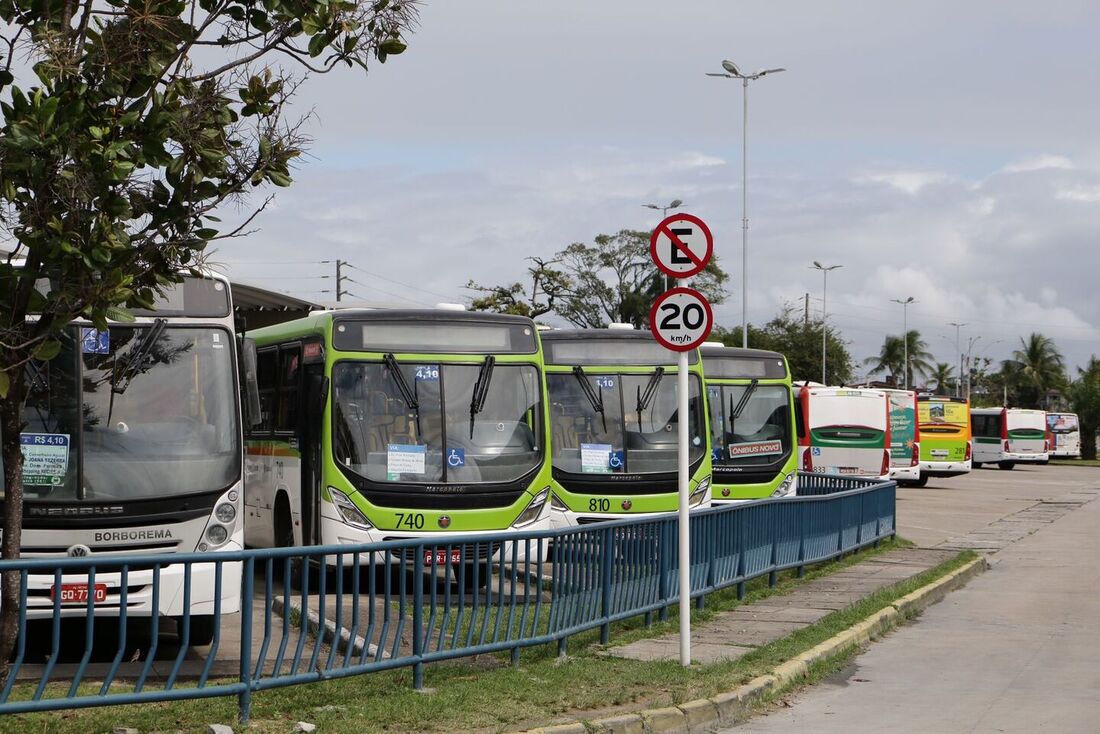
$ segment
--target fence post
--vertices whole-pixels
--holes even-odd
[[[804,504],[799,506],[800,529],[799,550],[799,565],[797,569],[797,577],[801,579],[805,573],[805,552],[806,528],[808,511]],[[829,503],[831,510],[835,511],[834,503]]]
[[[737,600],[743,600],[745,596],[746,586],[744,579],[746,568],[746,563],[745,556],[746,550],[747,518],[749,514],[746,510],[737,510],[738,518],[736,524],[738,536],[738,567],[736,573],[736,577],[741,579],[737,584]]]
[[[417,555],[414,559],[414,578],[415,582],[414,593],[413,624],[413,653],[415,661],[413,668],[413,684],[415,690],[422,690],[424,686],[424,664],[422,659],[424,643],[423,616],[424,559],[426,545],[417,545],[415,551]],[[433,548],[433,565],[436,560]],[[491,584],[491,578],[487,581]]]
[[[714,519],[714,515],[700,516],[696,525],[706,528],[702,534],[701,543],[703,555],[703,560],[707,565],[707,570],[704,589],[696,601],[696,608],[702,611],[705,607],[705,597],[714,584],[715,566],[715,559],[717,551],[717,545]],[[694,527],[691,534],[693,539],[696,535]]]
[[[668,601],[668,588],[670,559],[669,548],[672,544],[672,523],[664,519],[660,526],[659,561],[659,599],[662,603],[659,614],[659,620],[663,622],[668,620],[669,616]]]
[[[239,675],[243,688],[238,696],[239,718],[241,724],[247,726],[250,719],[250,709],[252,693],[252,679],[251,656],[253,596],[254,566],[254,557],[250,556],[245,560],[241,591],[241,624],[240,669]],[[222,620],[218,619],[216,623],[220,626]],[[221,589],[217,589],[216,593],[221,594]]]
[[[600,636],[602,644],[607,645],[610,640],[610,627],[612,580],[612,570],[614,563],[614,550],[611,531],[605,528],[600,531],[602,544],[601,553],[601,615],[603,619]]]
[[[777,503],[773,502],[768,506],[772,513],[773,518],[772,527],[772,539],[771,570],[769,574],[769,587],[775,588],[777,582],[777,573],[776,566],[778,562],[778,538],[780,527],[780,516]]]

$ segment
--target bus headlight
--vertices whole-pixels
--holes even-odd
[[[222,523],[228,525],[233,523],[237,515],[236,509],[232,504],[226,503],[222,503],[217,506],[214,513],[217,520]]]
[[[549,488],[546,488],[537,494],[513,524],[513,527],[521,527],[533,523],[541,514],[543,508],[551,494]]]
[[[364,529],[371,529],[373,526],[366,517],[350,499],[347,495],[329,486],[330,496],[334,505],[344,522],[352,526]]]
[[[707,476],[700,480],[694,490],[689,497],[689,507],[694,507],[700,505],[704,500],[711,484],[711,477]]]
[[[795,475],[793,474],[787,474],[777,488],[773,493],[772,497],[784,497],[793,495],[795,484],[794,485]]]
[[[552,511],[566,512],[568,509],[567,505],[555,494],[551,492],[550,502]]]
[[[229,536],[228,530],[224,526],[217,524],[211,524],[207,529],[206,534],[206,538],[212,546],[219,546],[226,542]]]

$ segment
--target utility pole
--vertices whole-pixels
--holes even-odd
[[[950,322],[949,325],[956,327],[956,352],[959,356],[959,369],[957,375],[956,382],[955,397],[959,397],[962,377],[963,365],[963,356],[960,345],[960,327],[968,325],[964,323]]]
[[[804,297],[804,328],[808,329],[809,325],[809,302],[810,294],[806,293]]]
[[[348,278],[342,272],[344,266],[348,265],[348,263],[339,259],[335,260],[336,272],[335,299],[339,303],[344,295],[348,294],[347,290],[343,289],[343,281]]]

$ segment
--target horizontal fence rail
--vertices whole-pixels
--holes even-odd
[[[613,622],[641,615],[663,617],[678,602],[677,519],[674,514],[639,520],[617,520],[565,530],[393,541],[372,544],[161,555],[0,561],[4,581],[20,584],[19,640],[0,694],[0,714],[238,695],[242,722],[247,720],[254,691],[411,666],[415,687],[422,687],[426,663],[486,653],[510,652],[515,663],[523,647],[555,643],[564,654],[569,636],[597,628],[607,643]],[[780,571],[824,561],[878,542],[895,534],[895,483],[811,474],[799,476],[799,497],[720,506],[691,513],[690,593],[700,606],[707,594],[733,586],[743,595],[745,582],[767,575],[773,585]],[[234,589],[239,576],[240,614],[222,614],[223,589]],[[90,591],[74,600],[52,590],[84,586]],[[180,611],[175,619],[164,617],[169,594]],[[165,581],[182,577],[182,591]],[[191,650],[192,642],[210,642],[205,646]]]

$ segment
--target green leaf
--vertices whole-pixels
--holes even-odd
[[[10,380],[6,371],[0,371],[0,398],[6,397],[10,386]]]
[[[390,39],[379,44],[379,51],[387,55],[397,55],[402,53],[407,49],[407,45],[399,39]]]
[[[36,360],[47,361],[57,356],[61,349],[61,342],[55,339],[47,339],[40,343],[34,350],[32,355]]]
[[[105,311],[106,318],[117,322],[130,323],[136,321],[136,317],[128,310],[119,306],[109,306]]]

